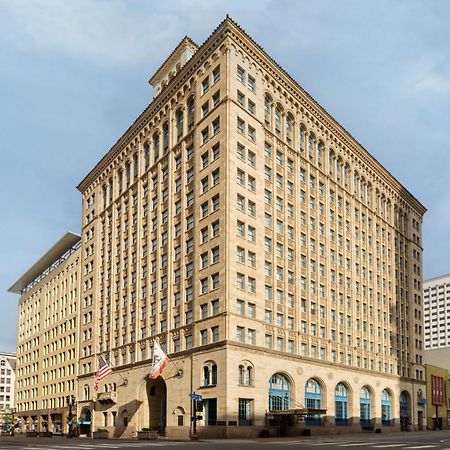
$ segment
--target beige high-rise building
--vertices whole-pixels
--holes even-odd
[[[378,427],[390,430],[405,426],[423,427],[425,379],[422,361],[422,255],[421,224],[425,208],[373,157],[234,22],[227,17],[200,47],[185,37],[150,80],[156,97],[78,186],[83,198],[81,344],[78,413],[86,431],[107,427],[114,436],[131,436],[144,427],[156,428],[173,437],[189,434],[194,409],[189,394],[194,392],[203,396],[203,408],[196,425],[201,436],[255,436],[263,430],[297,433],[304,427],[314,427],[315,432],[340,432]],[[153,341],[157,340],[173,359],[157,380],[149,379]],[[98,352],[104,355],[115,371],[93,391]]]
[[[68,232],[16,281],[9,291],[20,295],[18,317],[17,353],[16,414],[22,432],[28,431],[60,433],[67,433],[69,413],[68,398],[76,397],[78,360],[80,288],[81,268],[81,236]],[[74,417],[76,412],[72,407]]]

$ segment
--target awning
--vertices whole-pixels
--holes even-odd
[[[276,410],[270,411],[268,414],[275,416],[297,415],[298,416],[315,415],[326,414],[327,409],[307,408],[296,408],[298,409]]]

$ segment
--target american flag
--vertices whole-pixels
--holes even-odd
[[[100,381],[112,372],[111,368],[108,364],[103,357],[103,356],[99,355],[98,360],[98,370],[97,370],[95,379],[94,390],[98,390],[98,386]]]

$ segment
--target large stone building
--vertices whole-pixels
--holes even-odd
[[[17,357],[16,412],[21,431],[48,431],[56,433],[67,433],[69,409],[67,396],[76,397],[79,330],[81,260],[81,236],[68,232],[56,243],[31,267],[14,284],[8,291],[20,294],[18,317]]]
[[[426,350],[431,350],[445,348],[447,347],[447,353],[450,349],[450,274],[424,280],[423,295],[424,319],[424,337],[425,339],[424,346]]]
[[[189,395],[193,392],[203,395],[203,411],[197,427],[202,436],[251,436],[278,424],[282,433],[292,433],[307,425],[332,432],[380,427],[397,430],[401,423],[421,429],[424,418],[425,377],[422,362],[422,255],[421,224],[425,209],[409,192],[232,20],[227,17],[200,47],[186,37],[150,80],[156,96],[151,103],[78,186],[83,198],[82,251],[83,257],[80,364],[78,413],[82,422],[94,428],[106,427],[116,436],[131,436],[144,427],[160,428],[170,436],[188,435],[193,408]],[[157,380],[148,379],[153,341],[157,340],[174,360]],[[97,393],[93,391],[98,352],[107,358],[115,371],[101,382]]]
[[[15,410],[15,392],[16,370],[16,357],[15,353],[5,352],[0,352],[0,426],[4,423],[8,416],[11,416]]]

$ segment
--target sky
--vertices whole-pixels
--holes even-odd
[[[2,195],[0,230],[0,351],[15,351],[18,295],[7,293],[8,288],[68,230],[79,232],[81,223],[81,196],[75,187],[151,101],[153,92],[147,81],[186,34],[201,45],[228,13],[293,77],[415,196],[428,208],[423,227],[424,273],[425,278],[450,273],[450,2],[446,0],[245,0],[12,0],[0,0],[0,191]]]

